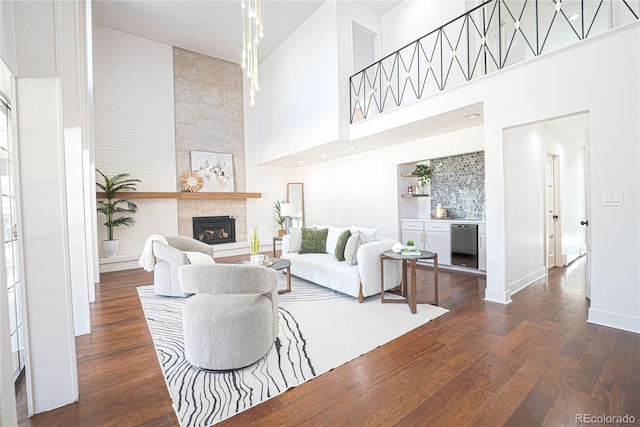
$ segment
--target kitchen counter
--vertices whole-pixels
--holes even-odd
[[[451,223],[460,223],[481,224],[486,222],[484,220],[466,219],[439,218],[404,218],[399,221],[433,221]]]
[[[400,220],[400,229],[401,241],[405,243],[410,240],[414,241],[420,249],[438,253],[438,263],[447,266],[452,266],[452,239],[451,231],[453,226],[457,224],[473,224],[477,225],[477,249],[478,265],[477,269],[480,271],[486,271],[486,222],[481,220],[444,218],[440,219],[430,218],[404,218]]]

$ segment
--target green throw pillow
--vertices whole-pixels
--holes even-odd
[[[301,248],[298,254],[313,253],[326,253],[326,241],[328,233],[328,229],[316,229],[302,228],[302,241]]]
[[[354,233],[348,238],[344,254],[346,263],[352,266],[357,264],[357,253],[358,249],[361,245],[365,243],[364,238],[358,233]]]
[[[345,257],[344,255],[347,242],[351,234],[350,230],[345,230],[339,235],[334,252],[335,256],[338,261],[345,261]]]

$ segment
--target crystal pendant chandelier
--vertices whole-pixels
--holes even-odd
[[[258,67],[258,58],[257,47],[259,39],[263,37],[262,6],[262,0],[242,0],[241,6],[243,15],[242,24],[242,42],[243,46],[242,53],[242,68],[246,70],[246,74],[250,79],[250,102],[253,107],[255,92],[259,90]]]

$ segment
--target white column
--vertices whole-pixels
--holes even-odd
[[[23,249],[23,279],[25,286],[27,341],[27,383],[29,414],[40,413],[78,400],[78,386],[71,289],[67,209],[65,179],[61,84],[59,73],[59,31],[60,7],[53,1],[15,2],[16,46],[19,73],[16,85],[17,100],[18,166],[20,181],[19,194],[21,202]]]

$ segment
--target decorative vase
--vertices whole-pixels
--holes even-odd
[[[104,240],[100,242],[101,244],[101,248],[103,256],[107,258],[112,258],[116,256],[119,248],[119,242],[118,238],[113,240]]]
[[[254,265],[264,265],[265,255],[261,254],[254,254],[256,255],[251,255],[250,262]]]

